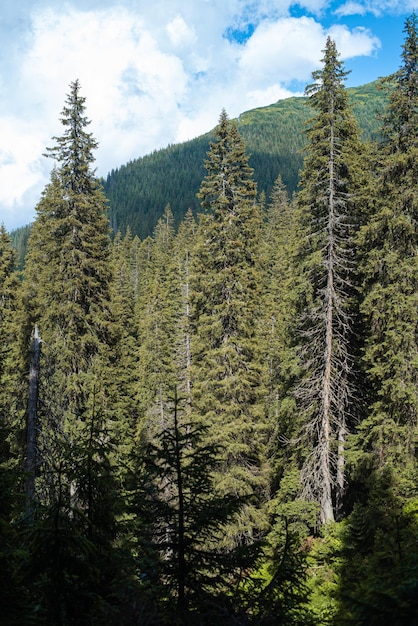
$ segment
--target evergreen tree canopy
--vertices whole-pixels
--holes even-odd
[[[398,71],[383,80],[383,85],[389,85],[394,88],[390,91],[389,102],[385,116],[382,133],[386,140],[386,148],[391,152],[396,151],[405,152],[411,147],[417,145],[418,133],[418,112],[416,106],[418,94],[418,16],[414,13],[406,20],[404,31],[406,35],[401,56],[402,64]]]
[[[359,241],[362,258],[361,262],[363,303],[362,308],[366,326],[365,366],[372,389],[371,408],[367,419],[362,425],[363,449],[373,453],[374,461],[381,465],[395,463],[395,476],[401,477],[403,465],[408,467],[409,480],[414,482],[414,472],[409,463],[414,460],[418,421],[418,356],[417,333],[418,281],[417,231],[418,211],[418,146],[417,142],[418,80],[418,20],[415,15],[406,20],[406,39],[403,47],[402,66],[391,78],[392,86],[388,114],[384,119],[383,135],[387,138],[379,157],[380,162],[375,183],[375,196],[370,203],[370,219],[360,231]]]
[[[341,502],[344,489],[344,443],[350,424],[352,409],[353,327],[351,298],[353,285],[354,244],[352,238],[355,228],[355,194],[359,187],[359,157],[361,150],[358,129],[350,109],[343,83],[346,75],[334,41],[328,38],[324,52],[323,68],[313,73],[316,83],[307,88],[311,105],[316,112],[308,131],[308,145],[297,203],[298,216],[296,226],[299,237],[299,256],[297,272],[306,283],[301,303],[300,336],[300,359],[302,374],[297,393],[303,413],[302,433],[306,438],[305,459],[302,470],[303,491],[308,498],[319,502],[322,522],[332,521]]]
[[[84,115],[85,99],[79,95],[80,83],[76,81],[70,85],[70,93],[63,111],[62,123],[66,129],[62,136],[55,138],[56,145],[49,151],[59,165],[52,170],[51,179],[37,207],[37,217],[30,236],[25,276],[28,292],[27,300],[33,322],[38,323],[41,336],[51,348],[58,341],[62,371],[68,374],[86,370],[93,356],[98,352],[100,341],[106,341],[107,335],[110,270],[108,260],[110,245],[109,225],[106,216],[106,200],[90,166],[94,160],[92,152],[98,145],[85,129],[89,122]]]
[[[86,129],[88,122],[84,114],[86,100],[80,96],[80,85],[77,81],[71,84],[62,119],[65,131],[61,137],[55,138],[56,144],[50,151],[58,163],[51,173],[51,181],[47,186],[37,207],[37,217],[32,229],[24,278],[25,298],[30,326],[37,324],[42,342],[40,393],[42,399],[40,415],[40,433],[39,447],[44,462],[54,467],[60,444],[58,433],[63,432],[75,434],[81,420],[90,418],[98,403],[103,407],[106,402],[109,355],[108,350],[113,335],[110,313],[110,239],[105,198],[90,166],[94,159],[92,151],[97,145]]]
[[[191,270],[192,376],[192,403],[194,410],[209,426],[210,436],[224,445],[224,466],[216,482],[219,492],[248,496],[256,492],[255,505],[247,510],[249,516],[237,534],[242,538],[263,522],[257,515],[257,507],[267,495],[268,481],[265,458],[266,422],[263,401],[263,377],[257,320],[260,314],[262,296],[261,241],[262,224],[260,210],[256,200],[256,189],[244,144],[235,125],[223,110],[216,133],[216,140],[211,146],[206,166],[208,173],[202,183],[199,195],[204,208],[212,211],[200,217]]]

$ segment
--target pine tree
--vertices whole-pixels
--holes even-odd
[[[299,354],[302,371],[297,393],[303,419],[301,434],[305,446],[301,478],[305,497],[319,502],[321,522],[333,520],[341,504],[345,489],[344,464],[345,458],[344,443],[351,424],[353,408],[353,309],[352,304],[355,220],[356,216],[355,194],[359,187],[359,163],[358,156],[361,152],[358,129],[350,109],[343,83],[346,75],[334,42],[328,38],[324,52],[323,68],[312,74],[316,82],[307,89],[311,105],[316,112],[308,132],[308,145],[297,203],[297,235],[299,239],[299,272],[305,282],[305,293],[300,304],[301,314],[299,329],[301,340]]]
[[[267,499],[269,488],[269,473],[265,456],[267,430],[264,401],[264,381],[258,332],[262,297],[261,240],[262,224],[260,210],[256,200],[257,192],[243,142],[234,123],[222,112],[206,164],[207,174],[202,183],[199,195],[203,206],[208,212],[200,217],[191,269],[192,377],[192,409],[208,427],[212,441],[222,440],[224,445],[223,462],[216,484],[220,493],[253,496],[253,502],[247,506],[241,518],[241,526],[234,529],[235,541],[247,541],[264,526],[265,520],[260,511],[260,504]]]

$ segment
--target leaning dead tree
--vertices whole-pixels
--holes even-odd
[[[37,460],[37,414],[39,390],[39,377],[40,363],[41,341],[36,324],[31,336],[29,378],[29,390],[27,414],[26,460],[26,482],[25,486],[26,506],[26,511],[30,514],[35,496],[35,476]]]

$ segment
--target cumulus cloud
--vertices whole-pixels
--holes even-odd
[[[303,17],[298,19],[294,18],[288,18],[273,22],[265,22],[257,30],[249,41],[239,61],[242,76],[258,76],[258,82],[267,86],[275,79],[285,83],[294,80],[304,81],[308,80],[313,70],[318,66],[326,38],[329,34],[336,42],[337,47],[343,58],[364,55],[370,55],[380,44],[379,40],[371,35],[369,31],[363,28],[357,28],[351,31],[346,27],[339,25],[326,29],[318,22],[311,18]]]
[[[335,10],[335,14],[340,16],[363,15],[370,13],[374,15],[379,16],[389,13],[395,14],[398,13],[403,13],[418,9],[418,0],[348,0]]]
[[[45,147],[52,144],[51,137],[63,133],[59,118],[70,82],[79,78],[87,103],[87,115],[93,121],[90,128],[100,145],[97,155],[98,174],[103,175],[127,161],[174,142],[185,140],[214,128],[223,107],[232,118],[251,108],[262,106],[294,94],[294,81],[309,81],[312,70],[318,67],[327,34],[334,37],[343,56],[370,55],[379,43],[366,29],[351,30],[342,26],[326,29],[317,17],[328,4],[327,0],[299,0],[298,7],[309,12],[310,16],[290,17],[289,12],[294,0],[155,0],[151,3],[140,3],[140,10],[129,0],[77,0],[62,2],[22,0],[18,3],[5,0],[7,24],[15,24],[21,34],[15,42],[9,63],[0,62],[0,83],[4,96],[0,101],[0,133],[3,149],[0,153],[0,220],[7,218],[6,226],[10,228],[26,223],[33,217],[33,208],[46,182],[51,163],[42,157]],[[8,33],[3,24],[4,44]],[[13,90],[5,88],[13,80]]]
[[[335,10],[335,14],[342,17],[344,16],[359,15],[364,15],[367,9],[365,5],[358,2],[349,1],[345,3],[339,7]]]
[[[369,30],[363,27],[358,27],[350,31],[345,26],[335,25],[329,29],[328,33],[331,38],[336,42],[337,48],[343,59],[347,59],[358,56],[369,56],[376,52],[381,46],[380,40],[372,35]]]

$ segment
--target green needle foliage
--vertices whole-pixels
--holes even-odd
[[[110,174],[106,183],[111,209],[93,172],[96,140],[91,135],[78,80],[71,84],[61,118],[63,130],[47,153],[56,163],[38,205],[35,224],[10,236],[0,226],[0,621],[8,625],[152,626],[234,624],[238,626],[376,625],[411,626],[418,620],[417,366],[418,254],[418,17],[413,14],[406,22],[401,67],[377,89],[375,84],[345,90],[346,73],[333,40],[326,41],[322,68],[315,72],[306,98],[294,98],[243,114],[234,123],[223,110],[215,132],[178,147],[172,146]],[[29,230],[28,252],[22,278],[15,270],[14,241],[21,268]],[[372,116],[387,102],[380,129]],[[307,146],[300,178],[301,147]],[[111,242],[108,211],[116,234]],[[290,198],[299,178],[299,192]],[[194,218],[200,200],[202,213]]]
[[[341,624],[412,624],[417,621],[418,555],[416,547],[418,535],[417,499],[418,371],[417,326],[418,292],[417,234],[418,200],[417,173],[418,144],[418,18],[413,14],[406,22],[401,68],[389,78],[390,92],[388,109],[383,119],[382,133],[384,142],[377,156],[373,195],[369,200],[369,219],[359,232],[362,309],[365,328],[364,366],[368,391],[367,413],[354,440],[352,482],[354,509],[348,520],[344,554],[351,567],[342,572]]]
[[[106,216],[106,200],[91,168],[94,161],[93,151],[98,145],[86,128],[89,122],[85,116],[85,99],[80,96],[80,83],[76,81],[70,85],[70,93],[62,113],[63,135],[55,138],[56,145],[49,151],[57,163],[37,209],[37,216],[31,232],[24,280],[27,307],[31,326],[37,323],[42,341],[42,366],[48,377],[43,379],[44,404],[49,407],[60,428],[70,431],[76,427],[77,420],[82,420],[88,405],[88,399],[94,388],[103,383],[105,364],[109,356],[107,350],[112,341],[109,286],[111,277],[109,260],[110,246],[109,226]]]
[[[80,84],[76,80],[71,86],[61,118],[64,129],[63,135],[55,138],[55,146],[48,151],[57,163],[37,208],[37,216],[31,233],[23,286],[30,328],[37,324],[41,338],[39,397],[35,427],[37,456],[35,486],[27,522],[29,542],[28,569],[33,574],[29,584],[33,594],[33,610],[40,622],[53,625],[105,623],[99,615],[104,606],[108,607],[116,556],[113,550],[117,498],[112,463],[114,457],[113,432],[118,410],[117,402],[113,414],[109,398],[115,402],[115,387],[110,385],[112,373],[112,355],[119,330],[111,321],[111,289],[110,237],[106,209],[106,200],[92,168],[97,143],[86,129],[89,123],[85,115],[85,100],[80,94]]]
[[[295,270],[306,281],[302,300],[299,330],[299,353],[302,372],[296,394],[303,417],[300,435],[305,442],[301,479],[305,497],[319,502],[321,523],[333,521],[340,512],[345,488],[345,439],[352,426],[353,366],[355,353],[353,343],[354,235],[356,227],[356,195],[359,189],[361,169],[359,159],[361,148],[358,128],[351,110],[343,83],[346,75],[334,42],[329,37],[324,51],[323,68],[312,74],[316,82],[307,89],[311,105],[317,114],[312,120],[308,132],[308,145],[297,203],[298,214],[296,227],[299,238],[298,265]]]
[[[266,458],[267,428],[264,400],[265,394],[259,321],[262,311],[262,225],[260,208],[256,200],[256,188],[245,152],[245,145],[234,124],[223,111],[206,163],[207,175],[202,183],[199,195],[203,206],[208,212],[200,216],[191,268],[191,300],[192,400],[193,412],[208,426],[210,441],[222,441],[224,449],[221,471],[216,482],[219,494],[254,495],[253,502],[247,506],[239,526],[232,530],[236,541],[245,542],[262,529],[265,522],[260,506],[268,498],[269,470]]]
[[[391,91],[389,105],[383,128],[385,142],[380,155],[375,197],[370,218],[359,234],[359,243],[362,256],[361,269],[363,281],[363,295],[362,310],[366,324],[365,367],[372,387],[371,410],[361,429],[363,451],[369,450],[378,466],[393,465],[397,474],[404,467],[403,477],[409,481],[408,491],[415,482],[416,469],[415,452],[418,423],[418,357],[417,334],[418,280],[417,238],[418,200],[417,174],[418,140],[418,18],[414,15],[406,21],[406,37],[402,56],[403,62],[400,70],[390,77]]]
[[[219,496],[214,489],[215,473],[219,466],[219,446],[207,442],[207,427],[194,421],[182,421],[181,400],[175,395],[172,401],[172,412],[166,416],[166,426],[155,439],[140,450],[139,462],[133,481],[136,486],[132,492],[132,512],[136,517],[137,534],[135,539],[139,572],[145,587],[156,603],[160,605],[160,624],[212,624],[233,609],[233,589],[238,583],[242,571],[254,561],[254,548],[225,550],[222,545],[222,537],[226,524],[234,519],[242,505],[242,499],[232,495]]]

